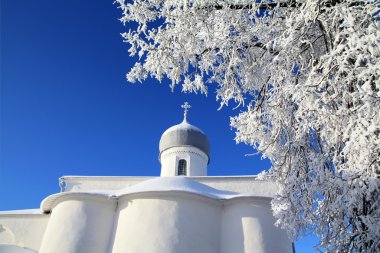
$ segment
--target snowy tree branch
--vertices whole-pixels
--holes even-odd
[[[236,141],[246,143],[272,161],[272,169],[260,176],[274,179],[280,187],[278,195],[272,202],[273,211],[279,226],[287,230],[293,239],[311,228],[321,239],[319,246],[327,252],[380,252],[380,228],[380,54],[380,18],[378,1],[350,0],[267,1],[231,0],[136,0],[130,1],[117,0],[123,13],[121,21],[126,24],[130,22],[138,25],[122,35],[130,47],[129,51],[132,56],[138,55],[139,59],[127,76],[129,81],[143,81],[149,76],[161,80],[169,80],[172,89],[180,85],[183,92],[198,92],[208,94],[209,83],[217,84],[216,95],[222,107],[232,101],[241,106],[241,113],[231,119],[231,126],[236,129]]]

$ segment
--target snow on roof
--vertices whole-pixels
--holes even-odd
[[[229,191],[219,190],[204,184],[185,177],[175,176],[177,177],[160,177],[153,179],[147,180],[120,190],[95,190],[87,191],[63,192],[49,196],[42,201],[41,208],[44,212],[49,212],[59,200],[61,197],[66,196],[79,197],[92,196],[110,199],[117,199],[120,197],[132,194],[141,193],[173,192],[182,192],[206,197],[218,200],[224,200],[242,197],[253,197],[263,199],[270,199],[270,197],[265,195],[259,195],[247,193],[241,193]]]
[[[22,210],[14,210],[4,211],[0,211],[0,215],[29,215],[42,214],[44,213],[40,210],[42,209],[26,209]]]
[[[120,196],[128,194],[146,192],[167,192],[172,191],[193,193],[194,194],[201,195],[216,199],[223,199],[231,197],[237,195],[238,193],[219,190],[206,185],[184,177],[175,177],[160,177],[155,179],[149,180],[143,182],[128,188],[116,192],[118,196]]]
[[[38,252],[32,249],[24,247],[20,247],[16,245],[6,244],[0,244],[0,252],[13,253],[38,253]]]
[[[186,177],[184,178],[189,179],[219,190],[239,193],[251,196],[259,196],[273,198],[278,191],[278,187],[274,181],[257,179],[257,176],[251,175],[252,176],[243,175],[241,176],[198,176]],[[120,191],[149,180],[157,179],[157,177],[142,177],[112,176],[64,176],[60,178],[61,186],[63,192],[92,192],[96,191],[109,192],[111,191],[115,192]]]

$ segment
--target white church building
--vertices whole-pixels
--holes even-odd
[[[97,176],[63,176],[60,180],[61,192],[47,197],[43,200],[39,209],[0,212],[0,253],[29,253],[33,252],[46,253],[285,253],[294,251],[292,244],[284,231],[273,225],[275,221],[269,204],[277,189],[273,182],[259,180],[254,176],[207,176],[207,168],[210,161],[210,146],[206,135],[198,128],[187,122],[187,110],[189,106],[185,102],[185,113],[183,122],[168,129],[162,134],[159,145],[159,159],[161,163],[161,177],[133,177],[119,176],[115,177]]]

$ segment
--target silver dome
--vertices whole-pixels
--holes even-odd
[[[198,128],[192,125],[187,122],[186,117],[182,123],[173,126],[166,130],[162,135],[159,144],[159,159],[160,159],[162,152],[170,148],[175,147],[188,146],[192,146],[197,148],[204,152],[208,157],[209,163],[210,159],[210,146],[207,138],[205,134]]]

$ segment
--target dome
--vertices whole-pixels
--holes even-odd
[[[160,159],[162,152],[170,148],[175,147],[191,146],[199,149],[205,153],[210,160],[210,146],[207,138],[205,134],[198,128],[188,123],[185,117],[182,123],[173,126],[166,130],[162,135],[159,144],[159,159]]]

